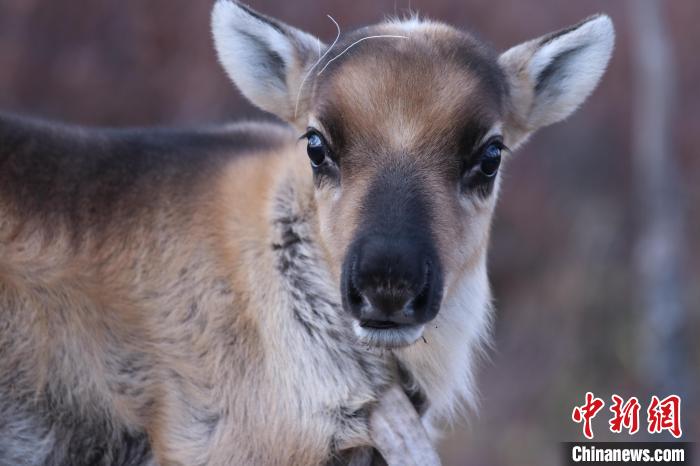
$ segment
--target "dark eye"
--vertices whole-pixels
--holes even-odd
[[[465,161],[462,167],[461,187],[464,191],[475,192],[483,197],[487,196],[491,191],[494,185],[494,181],[499,170],[503,152],[508,150],[501,140],[500,136],[495,136],[482,145],[472,153],[469,159]]]
[[[326,146],[323,137],[319,134],[312,131],[307,134],[307,151],[312,167],[317,168],[325,161],[326,155]]]
[[[497,174],[501,160],[501,153],[503,149],[503,144],[497,141],[489,143],[484,149],[479,164],[479,169],[482,175],[488,178],[492,178]]]

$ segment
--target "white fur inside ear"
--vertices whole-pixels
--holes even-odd
[[[606,68],[612,53],[615,35],[612,22],[608,16],[599,15],[573,27],[533,40],[512,48],[503,54],[499,60],[510,75],[512,97],[520,114],[516,117],[531,131],[559,121],[567,117],[577,109],[594,90]]]
[[[245,97],[264,110],[277,114],[283,118],[287,118],[290,102],[290,91],[287,87],[289,75],[300,63],[310,51],[319,48],[317,39],[308,34],[264,17],[231,0],[217,0],[212,12],[212,33],[219,60],[227,73]]]
[[[599,16],[586,22],[574,30],[554,37],[542,45],[534,54],[529,66],[529,73],[535,80],[535,104],[531,117],[540,127],[562,120],[571,114],[591,93],[598,83],[606,68],[612,52],[614,41],[614,29],[609,16]]]

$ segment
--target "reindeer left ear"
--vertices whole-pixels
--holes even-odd
[[[506,73],[510,86],[510,108],[505,131],[510,147],[520,144],[533,131],[564,119],[577,109],[595,88],[608,64],[614,44],[614,31],[611,19],[605,15],[596,15],[576,25],[511,48],[500,56],[499,62]]]
[[[314,37],[306,33],[258,13],[246,6],[233,0],[217,0],[212,12],[212,31],[216,49],[219,59],[227,73],[245,97],[260,108],[291,122],[295,117],[297,92],[307,67],[323,45]]]

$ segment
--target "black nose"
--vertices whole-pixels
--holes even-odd
[[[350,248],[344,264],[342,281],[343,303],[346,309],[359,320],[362,326],[378,328],[389,328],[403,325],[424,323],[434,318],[438,311],[442,292],[442,277],[438,261],[431,248],[410,238],[394,238],[382,236],[371,236],[354,242]]]

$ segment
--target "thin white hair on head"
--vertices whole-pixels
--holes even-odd
[[[337,34],[335,39],[322,56],[321,53],[320,40],[318,40],[318,44],[319,58],[309,69],[302,80],[298,90],[298,92],[295,104],[294,118],[296,119],[298,113],[298,109],[301,95],[304,86],[309,77],[313,71],[321,62],[325,57],[332,49],[334,45],[338,42],[341,34],[340,26],[332,16],[329,13],[327,16],[335,25],[337,30]]]
[[[403,9],[400,14],[395,11],[393,15],[386,15],[384,18],[384,22],[388,24],[399,25],[402,23],[421,23],[425,22],[425,19],[421,17],[420,12],[411,10]]]
[[[328,61],[324,66],[317,74],[318,77],[322,72],[333,62],[339,58],[347,52],[353,47],[361,42],[369,39],[384,38],[397,38],[408,39],[408,36],[398,35],[375,35],[371,36],[367,36],[360,39],[356,41],[351,44],[340,53]]]

